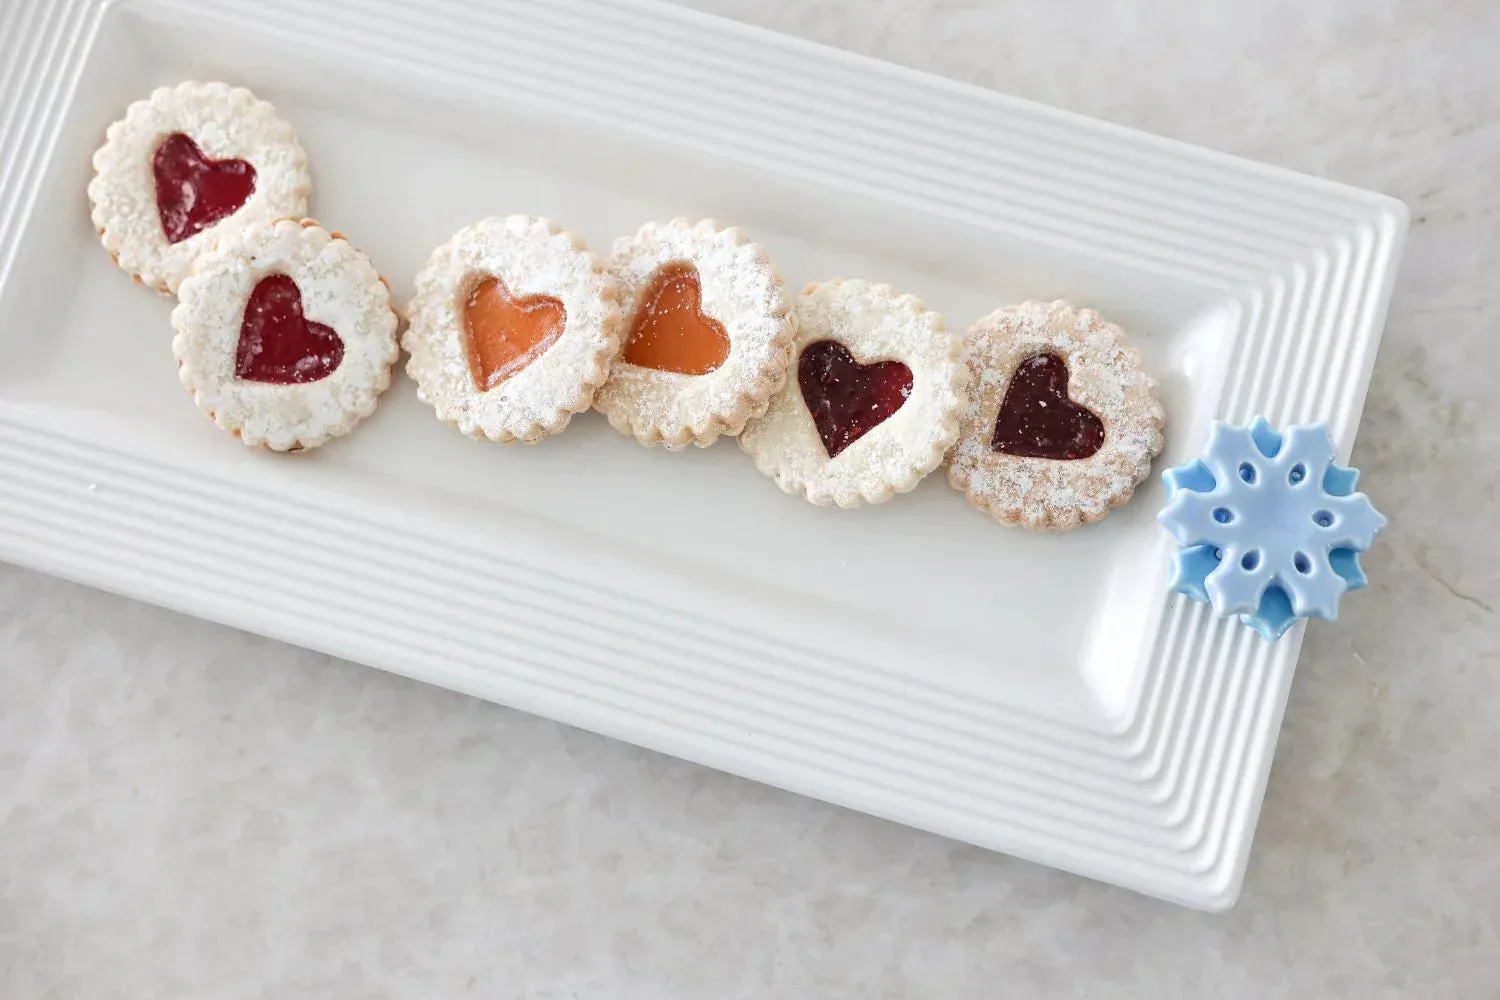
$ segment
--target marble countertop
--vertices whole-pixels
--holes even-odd
[[[1480,997],[1500,995],[1500,723],[1500,535],[1500,422],[1484,412],[1500,362],[1500,7],[1489,0],[1274,0],[1188,4],[931,0],[693,0],[701,8],[1154,132],[1396,195],[1411,205],[1414,224],[1353,460],[1393,524],[1366,560],[1373,586],[1347,602],[1341,619],[1308,632],[1240,905],[1212,917],[848,812],[413,682],[0,565],[0,997],[15,998],[342,996],[632,998],[951,997]]]

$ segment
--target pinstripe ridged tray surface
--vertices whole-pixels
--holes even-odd
[[[402,298],[428,252],[459,227],[487,214],[542,213],[584,233],[597,250],[651,218],[710,215],[747,228],[776,258],[791,286],[842,275],[885,281],[921,296],[956,326],[1020,298],[1068,297],[1126,325],[1160,380],[1169,418],[1166,464],[1191,457],[1211,420],[1327,421],[1345,459],[1353,440],[1407,221],[1399,203],[664,6],[599,0],[497,4],[239,0],[10,0],[0,21],[0,557],[498,701],[841,804],[1203,908],[1228,907],[1237,894],[1302,631],[1272,645],[1163,592],[1169,542],[1153,525],[1162,494],[1155,479],[1102,524],[1063,536],[1036,536],[988,524],[935,476],[914,493],[868,511],[821,510],[781,495],[731,443],[680,455],[640,448],[591,416],[536,449],[470,443],[435,422],[404,379],[352,438],[290,460],[244,450],[199,417],[172,370],[167,302],[130,285],[97,246],[84,197],[90,153],[128,102],[179,79],[227,79],[271,100],[299,131],[314,170],[313,214],[367,250]]]

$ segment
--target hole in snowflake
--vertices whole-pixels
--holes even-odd
[[[1304,481],[1306,477],[1306,471],[1305,466],[1299,463],[1291,468],[1288,478],[1290,484],[1296,485]]]
[[[1246,571],[1254,571],[1260,563],[1260,554],[1258,550],[1251,550],[1246,552],[1240,561],[1241,567]]]
[[[1222,507],[1214,509],[1213,514],[1215,521],[1221,524],[1228,524],[1234,520],[1234,515],[1229,509]]]
[[[1249,463],[1241,463],[1238,470],[1240,478],[1247,484],[1253,484],[1256,480],[1256,469]]]
[[[1313,514],[1313,521],[1319,526],[1325,528],[1331,527],[1334,523],[1335,519],[1333,514],[1326,510],[1319,510]]]
[[[1310,559],[1305,553],[1297,552],[1294,556],[1294,566],[1298,573],[1306,575],[1312,572],[1312,564]]]
[[[1216,561],[1222,562],[1223,558],[1223,554],[1222,549],[1216,548],[1213,550],[1213,554]]]

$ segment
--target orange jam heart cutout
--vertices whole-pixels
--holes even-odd
[[[1105,440],[1104,424],[1096,414],[1071,400],[1068,394],[1069,373],[1066,361],[1060,356],[1048,353],[1035,355],[1022,361],[1013,374],[998,414],[990,447],[996,452],[1023,457],[1063,460],[1084,459],[1098,452]]]
[[[539,294],[516,299],[498,277],[488,277],[476,285],[465,302],[463,320],[467,337],[470,371],[476,389],[488,392],[541,356],[561,336],[566,324],[566,313],[563,303],[557,298]]]
[[[271,275],[260,280],[253,289],[245,307],[236,354],[235,376],[244,380],[275,384],[301,384],[321,380],[336,371],[344,356],[344,343],[330,326],[305,319],[300,290],[293,279],[285,275]]]
[[[251,196],[255,188],[256,171],[249,162],[237,159],[215,160],[207,157],[192,138],[182,133],[172,133],[157,146],[152,163],[158,212],[163,231],[169,243],[175,244],[193,236],[239,210]]]
[[[622,357],[628,363],[646,368],[687,375],[705,375],[718,369],[728,357],[731,343],[722,324],[701,312],[701,286],[696,267],[685,261],[676,261],[664,265],[655,272],[637,310]]]

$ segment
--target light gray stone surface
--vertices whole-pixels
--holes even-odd
[[[1354,460],[1392,526],[1367,561],[1373,586],[1347,602],[1342,620],[1309,632],[1243,895],[1232,913],[1209,917],[830,807],[442,691],[0,565],[0,998],[496,997],[664,998],[815,997],[1500,997],[1500,619],[1499,536],[1500,400],[1500,6],[1492,2],[1124,2],[935,0],[694,0],[698,7],[1208,146],[1389,192],[1412,205],[1414,225]]]

